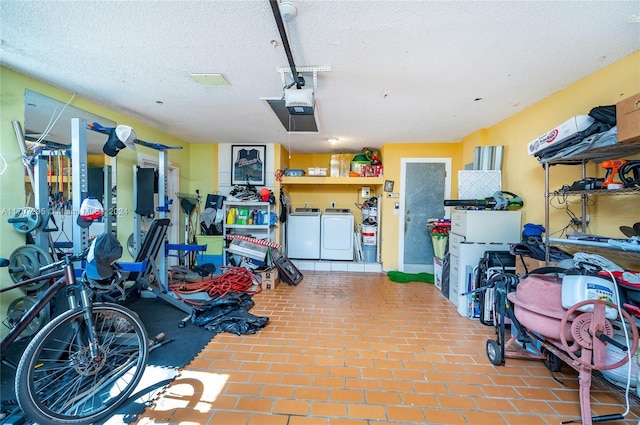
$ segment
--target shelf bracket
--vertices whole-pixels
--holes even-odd
[[[314,94],[317,90],[317,72],[328,72],[332,71],[331,66],[300,66],[295,68],[298,73],[312,73],[313,77],[313,84]],[[286,85],[286,76],[289,76],[293,81],[294,78],[291,72],[291,68],[287,66],[281,66],[276,69],[281,75],[281,79],[283,86]]]

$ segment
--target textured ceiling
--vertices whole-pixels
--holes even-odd
[[[378,147],[385,143],[456,141],[478,129],[488,127],[588,75],[640,49],[640,1],[461,1],[292,1],[299,11],[296,19],[286,25],[296,66],[330,66],[332,71],[318,73],[316,104],[319,133],[288,134],[264,99],[282,97],[283,83],[277,69],[288,64],[269,1],[0,1],[0,7],[1,64],[126,115],[192,143],[281,143],[293,152],[325,152],[358,151],[364,146]],[[194,82],[189,73],[222,73],[231,85],[222,87],[204,87]],[[326,141],[335,136],[340,141],[332,147]],[[309,86],[312,82],[311,74],[304,74]]]

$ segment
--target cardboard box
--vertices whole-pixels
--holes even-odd
[[[640,141],[640,92],[630,97],[621,101],[616,104],[616,115],[618,138],[618,143],[626,143]]]
[[[545,261],[541,260],[534,259],[530,257],[515,255],[515,259],[516,265],[515,271],[516,275],[522,276],[532,271],[543,267],[547,267]],[[548,266],[551,267],[557,265],[557,262],[550,262]]]
[[[586,129],[596,121],[588,115],[576,115],[553,129],[545,133],[527,144],[528,155],[532,155],[545,149],[560,143],[577,133]]]
[[[255,272],[259,279],[260,279],[261,285],[262,290],[267,291],[274,289],[279,285],[280,281],[278,270],[276,267],[267,270],[257,271]]]

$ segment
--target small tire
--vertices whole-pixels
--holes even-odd
[[[488,358],[493,365],[499,366],[504,364],[504,360],[502,357],[500,346],[496,340],[488,339],[486,345],[486,351]]]
[[[546,357],[543,361],[543,363],[548,370],[552,372],[559,372],[562,367],[562,360],[549,350],[543,349],[543,353]]]

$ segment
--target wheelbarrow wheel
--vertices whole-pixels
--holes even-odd
[[[559,372],[562,366],[562,362],[560,358],[555,355],[555,354],[548,350],[543,348],[542,351],[546,358],[545,358],[543,362],[545,366],[549,371],[554,372]]]
[[[486,351],[488,358],[493,365],[499,366],[504,364],[504,360],[502,356],[500,347],[497,341],[492,339],[488,339],[486,345]]]

